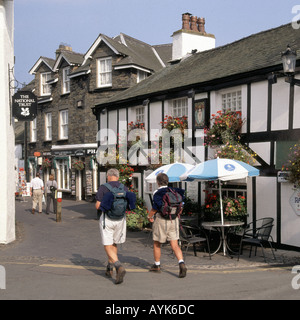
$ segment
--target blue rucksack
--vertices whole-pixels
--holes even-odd
[[[118,187],[114,187],[109,184],[110,183],[105,183],[104,186],[113,194],[114,198],[110,210],[106,211],[105,213],[110,219],[115,220],[120,220],[125,216],[127,207],[127,203],[126,192],[124,189],[124,185],[120,184]]]

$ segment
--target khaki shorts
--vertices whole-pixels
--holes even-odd
[[[156,216],[155,220],[152,227],[153,233],[153,240],[161,243],[165,243],[166,241],[177,240],[179,239],[179,222],[178,217],[174,220],[165,219],[161,217],[159,213]]]
[[[104,223],[103,218],[104,220],[104,214],[102,214],[99,221],[100,233],[103,246],[107,245],[120,244],[125,242],[126,238],[126,217],[125,217],[121,220],[114,220],[110,219],[106,214],[105,217],[105,228],[103,228]]]

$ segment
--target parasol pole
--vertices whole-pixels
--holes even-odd
[[[221,222],[222,226],[224,225],[223,209],[222,196],[221,180],[219,178],[219,185],[220,199],[221,215]],[[225,236],[224,227],[222,227],[221,228],[222,235],[223,249],[223,253],[225,257],[226,254],[226,249]]]
[[[222,197],[222,193],[221,182],[219,178],[219,187],[220,197],[220,201],[221,217],[221,222],[223,226],[224,224],[223,209]]]

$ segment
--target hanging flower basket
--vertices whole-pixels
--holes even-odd
[[[73,163],[73,168],[77,170],[81,171],[83,170],[85,166],[83,161],[79,160],[75,161]]]
[[[42,163],[42,166],[44,169],[51,168],[52,165],[50,160],[47,158],[45,158]]]
[[[289,182],[293,184],[298,188],[300,187],[300,141],[290,148],[290,153],[289,153],[287,162],[282,167],[282,171],[286,171],[290,173],[289,174],[288,178]]]

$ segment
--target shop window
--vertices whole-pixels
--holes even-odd
[[[70,190],[70,175],[69,164],[69,160],[59,159],[61,160],[56,160],[57,178],[58,188],[61,189],[66,190]]]

